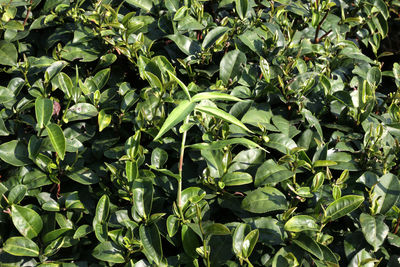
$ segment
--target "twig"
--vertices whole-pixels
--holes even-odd
[[[333,30],[330,30],[327,32],[319,38],[316,39],[316,43],[318,43],[324,38],[329,35],[332,31]]]
[[[329,10],[327,10],[323,18],[322,19],[319,23],[316,30],[314,41],[316,43],[317,43],[321,40],[318,37],[319,32],[322,25],[326,19],[329,13]]]
[[[30,5],[27,11],[27,14],[25,19],[23,23],[23,27],[25,27],[26,24],[30,14],[33,1],[34,0],[30,0]]]

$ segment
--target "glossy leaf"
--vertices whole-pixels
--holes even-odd
[[[22,141],[13,140],[8,142],[7,142],[0,145],[0,158],[5,162],[14,166],[23,166],[28,164],[32,162],[28,159],[28,152],[26,147],[23,143]]]
[[[238,78],[241,73],[242,69],[242,65],[246,63],[247,59],[245,54],[239,50],[234,50],[225,54],[220,63],[220,79],[226,84],[230,83],[233,79]]]
[[[208,32],[204,39],[202,43],[202,47],[205,49],[207,49],[209,48],[220,38],[230,29],[227,27],[226,27],[219,26],[215,28]]]
[[[24,237],[12,237],[8,239],[7,239],[3,247],[3,250],[12,255],[18,256],[33,257],[38,257],[39,255],[39,248],[36,243],[28,238]]]
[[[233,116],[218,108],[209,106],[196,106],[196,110],[203,112],[209,115],[214,116],[232,124],[233,124],[247,131],[252,133],[252,131],[246,127],[243,123]]]
[[[278,189],[270,187],[263,187],[250,192],[244,199],[242,202],[242,208],[248,211],[255,213],[264,213],[272,211],[283,210],[287,209],[287,202],[285,197],[283,193],[278,190]]]
[[[99,243],[94,249],[92,253],[93,257],[94,257],[99,260],[106,261],[112,263],[125,263],[125,259],[120,248],[112,242],[106,241],[108,242]]]
[[[390,173],[388,173],[379,178],[379,183],[375,186],[373,191],[374,197],[377,201],[378,205],[377,212],[382,214],[386,214],[397,202],[400,196],[400,183],[398,177]]]
[[[326,215],[325,220],[333,221],[341,217],[346,215],[356,209],[364,202],[364,198],[363,196],[355,195],[346,195],[336,200],[329,205],[326,209]]]
[[[140,239],[142,243],[146,257],[151,261],[158,265],[161,263],[163,256],[163,252],[161,244],[161,240],[159,231],[156,225],[152,224],[154,225],[148,226],[141,225],[139,229],[139,233]]]
[[[43,227],[43,222],[39,214],[38,214],[32,209],[17,205],[12,205],[11,210],[11,217],[14,225],[21,234],[27,238],[31,239],[37,236],[41,231]]]
[[[374,251],[378,250],[385,240],[389,232],[389,227],[385,224],[384,219],[386,219],[382,216],[377,216],[375,217],[365,213],[360,214],[360,222],[363,234],[368,243],[374,247]]]
[[[171,112],[165,121],[160,130],[154,139],[155,140],[156,140],[162,136],[173,127],[180,122],[184,120],[185,117],[193,111],[195,107],[195,103],[185,100],[184,100]]]
[[[39,128],[43,128],[48,125],[49,122],[51,118],[53,111],[53,101],[49,99],[45,98],[37,98],[35,102],[35,110],[36,118],[38,125]]]
[[[298,215],[293,217],[286,222],[284,227],[286,231],[294,232],[311,231],[318,231],[319,227],[316,221],[313,217],[306,215]]]
[[[0,64],[2,65],[13,66],[17,64],[18,54],[17,50],[13,44],[3,40],[1,40],[0,43]]]
[[[64,158],[66,150],[66,142],[64,134],[61,128],[61,127],[54,123],[47,126],[46,127],[47,132],[49,136],[51,143],[61,160],[64,160]]]

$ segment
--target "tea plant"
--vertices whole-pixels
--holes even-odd
[[[54,0],[0,0],[0,175],[0,266],[371,266],[399,266],[400,184],[399,180],[400,126],[400,66],[396,61],[399,1],[295,0],[124,0]]]

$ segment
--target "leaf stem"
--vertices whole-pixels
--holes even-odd
[[[182,220],[184,220],[184,218],[182,208],[182,179],[183,179],[182,175],[183,171],[183,162],[185,146],[186,139],[187,135],[187,131],[184,131],[182,137],[181,147],[180,151],[179,166],[179,176],[180,178],[178,182],[177,202],[178,210]],[[186,118],[184,122],[185,123],[189,123],[190,113]]]
[[[319,32],[322,25],[326,19],[329,13],[329,8],[325,13],[324,17],[322,19],[319,23],[316,30],[314,41],[315,43],[319,43],[320,40],[324,37],[325,37],[325,35],[320,38],[318,38]],[[329,31],[328,34],[330,33]]]

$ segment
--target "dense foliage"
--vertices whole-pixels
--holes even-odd
[[[400,65],[393,61],[399,52],[400,41],[397,31],[400,2],[379,0],[275,0],[125,0],[53,0],[0,0],[0,174],[0,266],[288,266],[399,266],[400,183],[398,178],[400,157]]]

